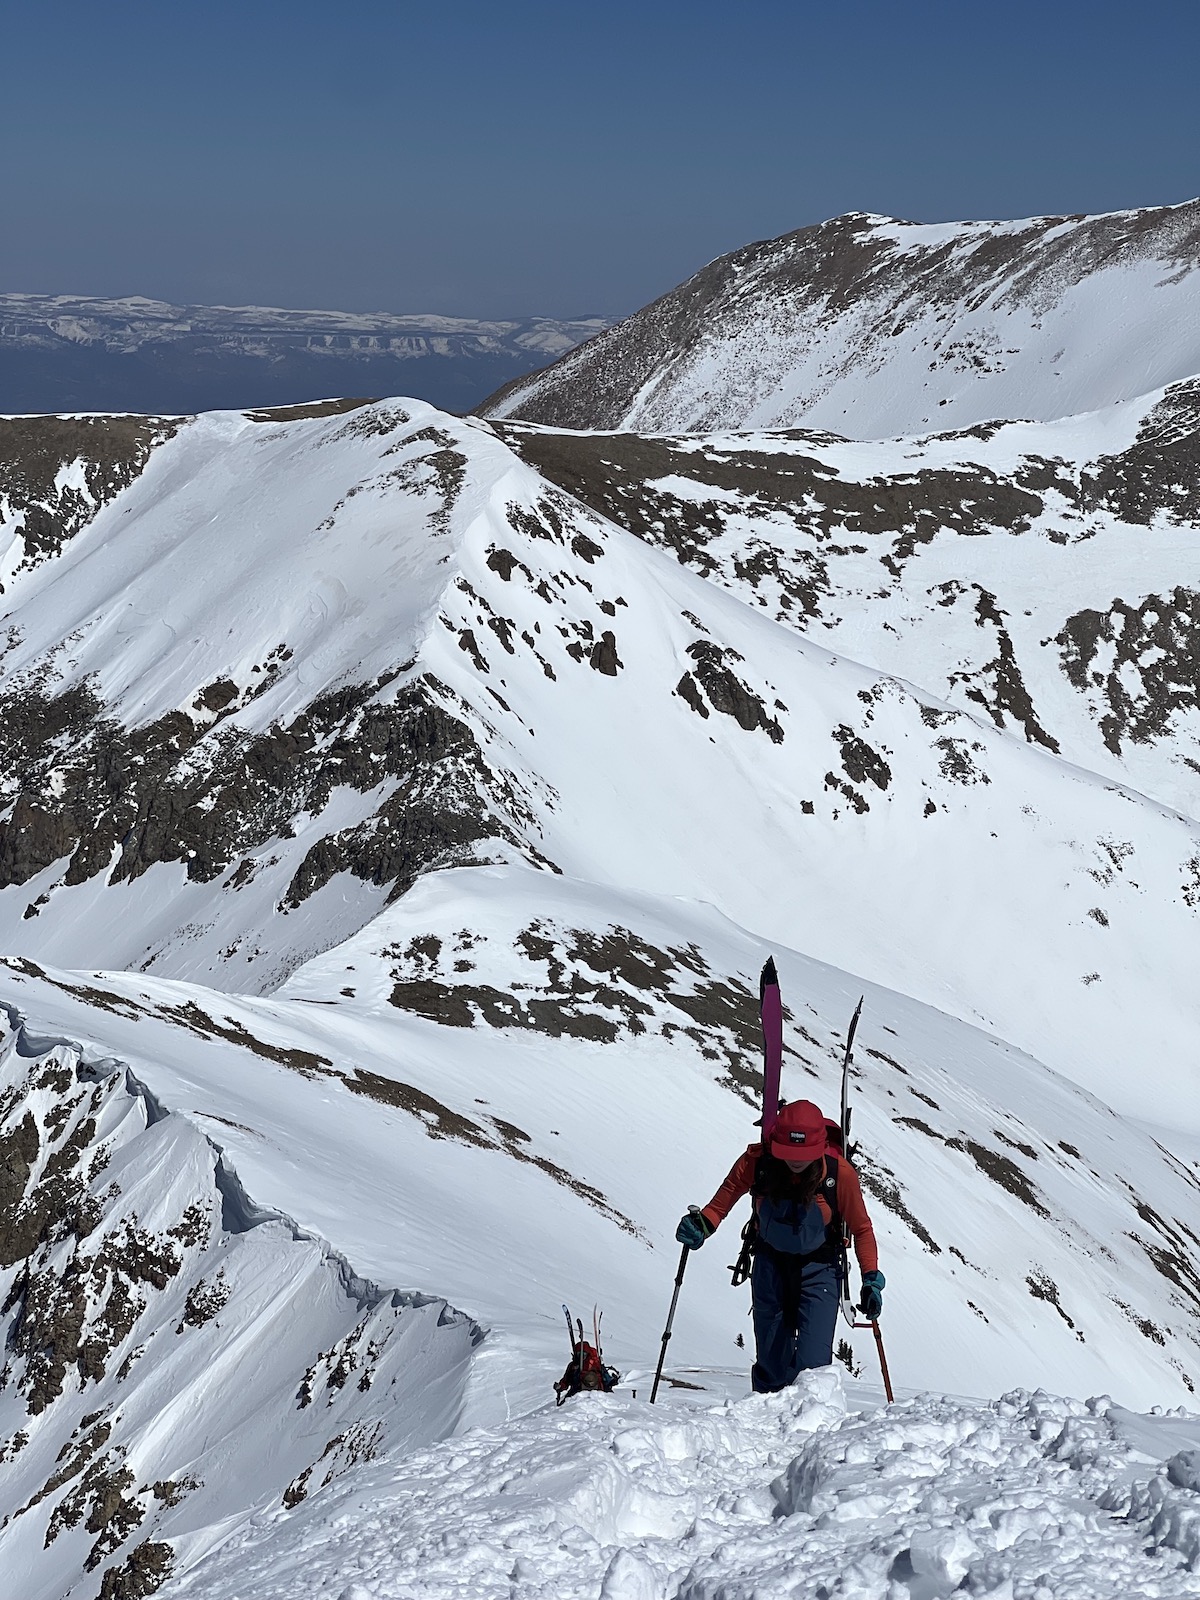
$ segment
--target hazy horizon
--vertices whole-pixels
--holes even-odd
[[[331,11],[310,1],[160,6],[137,0],[103,11],[75,0],[36,9],[6,0],[3,11],[9,73],[0,120],[12,158],[0,179],[6,225],[0,238],[0,289],[11,292],[153,298],[173,303],[512,318],[626,315],[726,251],[855,209],[926,221],[1105,211],[1183,201],[1200,191],[1200,117],[1193,82],[1200,38],[1200,11],[1182,0],[1041,6],[1014,0],[1001,11],[922,0],[901,10],[874,0],[837,7],[769,0],[733,12],[708,0],[643,8],[618,0],[601,10],[529,0],[499,9],[468,0],[451,14],[360,0]]]

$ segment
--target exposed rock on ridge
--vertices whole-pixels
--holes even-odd
[[[35,1046],[9,1021],[0,1032],[0,1313],[7,1355],[0,1381],[0,1494],[12,1510],[0,1526],[0,1553],[8,1570],[24,1572],[23,1600],[60,1600],[97,1593],[113,1596],[148,1595],[257,1506],[296,1504],[398,1436],[420,1445],[439,1434],[453,1419],[452,1385],[447,1415],[415,1394],[406,1368],[425,1350],[460,1387],[478,1328],[437,1301],[385,1292],[357,1278],[340,1259],[253,1203],[193,1126],[167,1113],[115,1062],[89,1069],[68,1046]],[[238,1472],[229,1471],[227,1437],[239,1417]],[[253,1482],[255,1504],[240,1499]]]
[[[828,426],[858,438],[898,435],[940,425],[966,426],[991,417],[1055,417],[1101,407],[1200,372],[1200,200],[1181,205],[1096,216],[922,225],[855,213],[738,250],[709,264],[687,282],[540,372],[514,381],[483,404],[482,414],[572,428],[706,431],[724,427]]]

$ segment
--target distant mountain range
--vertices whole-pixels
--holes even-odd
[[[470,411],[492,390],[547,363],[608,326],[605,318],[500,320],[250,307],[178,306],[150,299],[0,294],[0,413],[127,411],[181,414],[207,410],[290,404],[322,396],[410,394],[452,411]]]
[[[1183,204],[1101,215],[919,225],[856,212],[740,249],[709,264],[688,281],[537,375],[519,378],[483,406],[483,414],[563,427],[695,432],[726,428],[817,427],[862,440],[967,426],[999,418],[1045,421],[1122,402],[1200,372],[1200,199]]]

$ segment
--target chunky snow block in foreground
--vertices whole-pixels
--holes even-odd
[[[250,1525],[174,1591],[182,1598],[253,1594],[257,1600],[293,1600],[298,1590],[350,1600],[771,1600],[936,1600],[957,1591],[998,1600],[1123,1600],[1200,1595],[1199,1417],[1128,1414],[1104,1397],[1084,1402],[1018,1391],[990,1404],[919,1395],[885,1409],[860,1385],[845,1395],[836,1371],[805,1374],[793,1390],[718,1407],[650,1411],[630,1399],[583,1397],[495,1430],[480,1430],[400,1462],[374,1463],[353,1484],[334,1485],[325,1501],[297,1507],[283,1522]]]

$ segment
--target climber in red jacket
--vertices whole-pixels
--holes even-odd
[[[859,1308],[871,1321],[880,1316],[885,1279],[879,1269],[876,1242],[856,1173],[844,1155],[830,1146],[830,1125],[813,1102],[800,1101],[782,1107],[770,1135],[769,1149],[754,1143],[741,1155],[707,1207],[691,1210],[681,1221],[675,1238],[691,1248],[699,1248],[744,1194],[752,1194],[755,1224],[751,1281],[757,1359],[750,1375],[755,1392],[773,1392],[792,1384],[800,1370],[831,1364],[839,1297],[844,1228],[852,1239],[863,1280]]]

